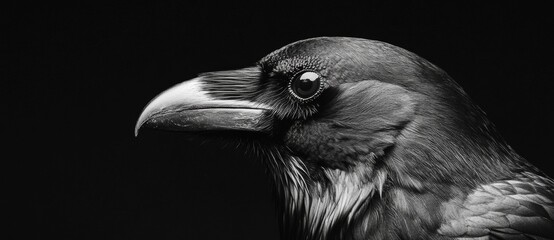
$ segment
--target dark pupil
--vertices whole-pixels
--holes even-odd
[[[299,82],[298,87],[301,91],[308,92],[313,88],[315,84],[314,84],[313,80],[307,79],[300,79]]]
[[[303,73],[299,78],[294,81],[293,84],[292,88],[294,92],[298,95],[298,97],[304,98],[308,98],[316,94],[319,89],[320,86],[319,77],[315,77],[313,76],[305,77]]]

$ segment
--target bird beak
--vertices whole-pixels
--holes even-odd
[[[137,136],[140,129],[145,126],[150,128],[180,131],[199,131],[230,130],[264,132],[269,131],[270,125],[268,120],[270,116],[269,112],[270,108],[266,105],[250,101],[241,96],[241,93],[249,93],[245,90],[252,89],[261,72],[256,68],[246,68],[240,70],[219,72],[203,74],[196,78],[178,84],[160,94],[148,103],[142,112],[135,126],[135,136]]]

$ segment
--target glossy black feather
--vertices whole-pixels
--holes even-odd
[[[443,205],[444,218],[439,233],[446,236],[460,238],[476,238],[488,236],[492,238],[525,239],[554,239],[554,190],[554,181],[533,173],[525,172],[512,178],[478,186],[473,192],[466,196],[455,197]]]
[[[518,179],[522,170],[534,174],[538,172],[506,144],[483,113],[471,100],[458,84],[439,68],[414,54],[400,48],[382,42],[348,38],[317,38],[300,41],[282,48],[260,60],[260,66],[267,78],[263,84],[276,86],[259,93],[256,100],[281,108],[280,112],[304,112],[300,115],[282,114],[283,122],[291,122],[285,130],[283,145],[289,149],[283,154],[299,160],[307,173],[303,180],[307,189],[302,201],[316,202],[327,192],[333,193],[349,183],[353,196],[362,189],[375,188],[359,207],[342,212],[331,219],[319,219],[331,223],[324,229],[317,227],[318,234],[311,233],[316,225],[303,224],[302,216],[311,214],[309,210],[283,211],[286,220],[283,230],[286,239],[447,239],[463,237],[446,234],[440,230],[450,217],[440,206],[471,196],[481,186],[508,179]],[[304,69],[318,70],[328,85],[321,98],[307,106],[300,105],[275,90],[293,74]],[[531,221],[517,220],[513,226],[491,229],[487,236],[501,238],[507,234],[523,237],[539,236]],[[543,217],[547,207],[534,202],[523,201],[518,214],[529,214]],[[353,175],[362,173],[368,179],[345,183],[334,177],[337,171]],[[537,191],[547,191],[553,184],[548,180],[542,188],[538,186]],[[506,207],[493,201],[496,212]],[[453,205],[447,207],[458,210],[469,206]],[[336,208],[337,202],[327,202],[329,209]],[[283,202],[290,204],[291,200],[284,196]],[[385,181],[378,181],[378,176],[386,176]],[[282,169],[275,169],[275,174],[280,176]],[[485,222],[475,224],[485,229]],[[553,199],[547,193],[544,198]],[[512,227],[517,234],[508,231]]]

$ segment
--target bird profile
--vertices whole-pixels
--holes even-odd
[[[502,138],[482,111],[447,73],[426,60],[404,49],[379,41],[342,37],[320,37],[299,41],[285,46],[264,57],[254,65],[238,70],[203,73],[196,78],[181,83],[160,94],[149,103],[140,116],[135,129],[135,135],[143,127],[190,132],[211,133],[205,137],[232,135],[247,142],[244,150],[257,156],[267,168],[273,180],[280,222],[281,238],[310,240],[343,239],[554,239],[554,181],[515,152]]]

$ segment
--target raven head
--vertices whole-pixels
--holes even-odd
[[[262,58],[255,66],[238,70],[205,73],[196,78],[177,85],[154,98],[143,111],[136,126],[137,133],[142,126],[182,131],[255,132],[259,135],[245,134],[252,138],[252,151],[258,152],[274,177],[282,218],[283,239],[323,239],[328,237],[361,235],[372,230],[372,223],[390,214],[374,200],[390,198],[402,206],[407,204],[393,195],[399,189],[410,191],[433,191],[447,198],[450,193],[442,188],[449,183],[454,183],[462,189],[469,189],[479,182],[506,174],[510,168],[516,166],[506,157],[514,154],[496,133],[490,123],[459,86],[443,71],[427,61],[408,51],[382,42],[353,38],[323,37],[294,42]],[[433,223],[422,221],[422,225]]]

